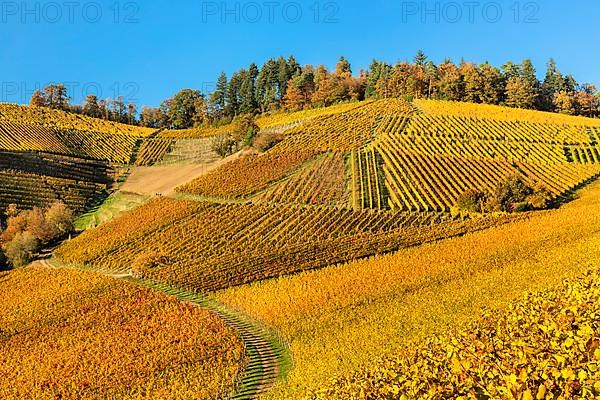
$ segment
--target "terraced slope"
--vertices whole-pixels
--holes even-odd
[[[469,220],[433,213],[402,213],[376,212],[368,210],[358,212],[346,209],[283,205],[219,204],[158,198],[66,243],[55,252],[56,257],[67,264],[91,267],[114,273],[127,273],[133,268],[143,277],[196,291],[207,292],[342,262],[478,230],[505,222],[512,217],[494,217]]]

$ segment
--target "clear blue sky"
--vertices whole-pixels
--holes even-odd
[[[100,91],[101,97],[112,97],[117,93],[136,100],[138,105],[156,105],[182,88],[196,88],[209,92],[220,71],[230,73],[253,62],[260,64],[269,57],[295,55],[301,64],[324,64],[331,67],[342,54],[351,61],[355,72],[368,66],[373,57],[391,62],[410,59],[422,48],[432,61],[439,62],[446,58],[479,62],[488,61],[498,66],[508,60],[518,61],[531,57],[542,76],[548,58],[554,57],[563,72],[572,74],[581,82],[590,82],[600,86],[600,34],[597,25],[600,18],[600,4],[592,0],[566,2],[553,1],[425,1],[375,0],[361,2],[353,0],[335,1],[203,1],[199,0],[87,1],[59,0],[55,3],[47,2],[0,2],[0,61],[1,101],[26,102],[33,87],[53,82],[70,82],[74,102],[80,102],[84,93]]]

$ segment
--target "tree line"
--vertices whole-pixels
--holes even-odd
[[[89,94],[81,105],[71,103],[65,84],[51,84],[40,90],[35,90],[30,100],[30,105],[37,107],[44,107],[61,110],[68,112],[85,115],[96,118],[133,125],[139,125],[138,112],[136,105],[132,103],[125,104],[124,98],[121,96],[115,99],[98,99],[98,95]]]
[[[106,119],[149,127],[181,129],[202,126],[214,126],[228,123],[241,115],[253,115],[280,110],[295,111],[309,108],[322,107],[346,101],[388,98],[403,98],[408,100],[423,98],[489,104],[591,117],[600,117],[600,94],[594,84],[579,84],[572,75],[562,74],[553,58],[548,62],[544,78],[540,80],[532,60],[526,59],[520,63],[508,62],[497,68],[487,62],[478,65],[464,60],[457,64],[448,58],[438,65],[434,63],[420,50],[411,62],[399,62],[393,65],[383,61],[373,60],[369,68],[354,74],[349,61],[342,56],[332,72],[324,66],[300,65],[293,56],[268,60],[260,68],[253,63],[228,77],[224,72],[217,78],[213,93],[205,94],[198,90],[184,89],[161,103],[159,107],[143,107],[139,115],[134,104],[125,105],[121,99],[100,101],[91,94],[81,106],[70,105],[61,85],[52,85],[33,95],[31,105],[58,108]]]

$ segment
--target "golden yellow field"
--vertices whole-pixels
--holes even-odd
[[[44,107],[35,107],[23,106],[14,104],[0,103],[0,122],[8,122],[16,124],[33,124],[65,130],[96,132],[144,137],[149,135],[155,131],[155,129],[134,126],[81,115]]]
[[[594,127],[600,127],[600,120],[596,119],[548,112],[511,108],[497,105],[482,104],[421,99],[416,99],[414,103],[418,109],[430,115],[454,115],[475,118],[486,118],[507,121],[521,121],[525,120],[531,122]]]
[[[525,294],[523,298],[511,303],[507,312],[485,312],[482,319],[463,328],[429,338],[421,343],[379,363],[378,368],[364,370],[337,380],[314,395],[319,399],[351,398],[359,394],[363,398],[417,398],[421,399],[468,398],[534,399],[539,400],[582,398],[600,398],[600,373],[597,366],[600,361],[600,328],[597,317],[600,310],[600,274],[596,268],[575,279],[565,280],[561,286],[545,291]]]
[[[343,113],[363,106],[370,103],[369,101],[364,101],[362,102],[356,102],[344,103],[328,107],[310,109],[294,112],[279,112],[257,118],[256,123],[261,129],[266,129],[278,127],[286,127],[309,120],[316,117]]]
[[[294,359],[294,371],[267,398],[282,399],[301,398],[320,388],[333,377],[347,375],[359,368],[375,367],[377,359],[393,354],[434,333],[442,332],[477,318],[482,306],[503,310],[511,300],[520,296],[524,291],[542,289],[559,284],[564,278],[579,275],[600,260],[600,183],[596,183],[581,192],[581,198],[555,211],[542,212],[526,220],[430,245],[400,251],[392,255],[378,256],[371,259],[222,291],[216,294],[216,298],[230,306],[239,309],[279,331],[289,343]]]
[[[0,396],[3,400],[42,399],[80,399],[84,398],[125,399],[219,399],[232,391],[236,377],[244,367],[244,349],[238,337],[217,317],[209,312],[191,305],[181,303],[160,293],[93,273],[70,270],[56,270],[39,266],[18,270],[0,276],[0,377]]]

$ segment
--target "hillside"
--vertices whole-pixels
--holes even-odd
[[[468,105],[461,115],[463,103],[417,101],[414,106],[399,100],[379,100],[333,114],[320,115],[284,131],[285,139],[265,154],[235,161],[182,187],[178,191],[211,198],[246,199],[254,201],[333,204],[354,209],[381,209],[448,212],[456,207],[458,198],[469,189],[490,193],[501,180],[510,175],[520,175],[531,185],[545,188],[556,198],[561,198],[600,173],[599,125],[597,120],[555,115],[546,122],[542,122],[548,113],[515,110],[502,107]],[[337,161],[323,162],[323,158]],[[313,190],[326,192],[321,195]]]
[[[232,391],[237,376],[244,368],[243,346],[236,334],[217,317],[208,311],[179,302],[162,294],[124,282],[82,271],[49,269],[40,265],[0,275],[0,299],[3,309],[0,319],[0,372],[4,378],[0,382],[0,398],[5,399],[61,398],[65,399],[100,398],[174,399],[193,398],[212,399],[225,397]]]
[[[526,291],[555,288],[563,279],[582,275],[598,258],[598,177],[600,173],[600,125],[597,120],[489,106],[427,100],[385,99],[336,105],[324,109],[267,115],[257,118],[255,123],[281,140],[264,152],[251,147],[220,160],[212,149],[212,138],[232,133],[235,123],[216,128],[154,132],[139,139],[126,164],[60,154],[9,151],[0,167],[23,174],[110,186],[105,177],[121,166],[131,170],[122,187],[97,211],[86,215],[79,224],[89,229],[55,249],[53,262],[60,266],[88,269],[102,274],[131,277],[158,290],[219,305],[224,314],[251,318],[265,332],[254,334],[271,361],[258,360],[254,349],[246,354],[271,372],[267,376],[256,373],[256,379],[269,382],[290,372],[265,398],[350,398],[358,391],[386,397],[397,385],[378,371],[391,365],[397,375],[404,373],[402,356],[416,343],[472,322],[481,321],[481,306],[505,313],[512,301]],[[464,199],[474,192],[481,201],[465,209]],[[288,345],[293,363],[282,356],[274,361],[276,350],[285,353]],[[355,383],[370,378],[378,387]],[[226,318],[235,329],[246,329]],[[33,189],[23,199],[36,198]],[[567,385],[559,382],[556,393]]]
[[[430,376],[430,372],[447,371],[447,348],[451,345],[460,361],[469,359],[475,371],[495,369],[507,374],[506,381],[514,373],[519,385],[526,381],[531,385],[548,383],[548,393],[566,398],[594,398],[586,395],[571,396],[569,391],[589,379],[598,382],[597,371],[580,381],[576,376],[551,380],[536,377],[534,373],[546,371],[549,377],[555,367],[575,370],[595,364],[584,352],[563,346],[567,339],[591,338],[594,349],[600,334],[598,322],[597,281],[591,289],[577,290],[570,295],[576,307],[550,304],[546,310],[526,308],[511,321],[510,332],[500,331],[495,339],[497,353],[491,348],[473,348],[487,337],[464,339],[465,324],[483,319],[482,308],[486,309],[494,328],[503,323],[510,301],[526,298],[539,303],[525,293],[556,289],[564,279],[582,276],[590,269],[597,270],[600,253],[600,181],[581,191],[579,198],[559,209],[535,214],[529,218],[468,235],[330,267],[220,291],[214,294],[215,298],[277,330],[289,345],[294,358],[294,367],[287,380],[280,383],[266,399],[297,399],[399,398],[403,393],[409,398],[439,399],[440,384],[449,392],[446,398],[459,398],[454,388],[463,388],[461,395],[476,398],[476,389],[496,380],[477,381],[476,386],[468,387],[473,375],[463,376],[462,385],[455,381],[456,374]],[[569,318],[567,309],[575,313],[582,325],[555,326],[552,322],[556,318]],[[553,354],[574,357],[554,364]],[[472,328],[484,335],[490,325]],[[421,393],[424,387],[437,388],[434,393]],[[477,363],[470,356],[474,352],[481,357]],[[419,367],[418,371],[404,369],[408,359],[410,368]],[[518,368],[533,372],[520,375]],[[443,340],[443,353],[437,344]],[[455,334],[458,342],[448,341]],[[544,348],[548,353],[534,353]],[[540,331],[530,324],[538,324]],[[525,366],[521,357],[527,357]],[[535,354],[541,361],[532,359]]]
[[[594,179],[600,172],[597,154],[596,120],[557,117],[550,123],[535,122],[544,115],[481,106],[478,117],[457,115],[461,103],[419,101],[414,104],[392,99],[335,107],[313,114],[290,114],[288,119],[278,116],[285,136],[282,141],[266,152],[245,154],[208,170],[198,178],[177,188],[177,197],[187,200],[157,199],[64,245],[56,254],[63,262],[97,268],[114,273],[127,273],[133,269],[139,276],[202,292],[213,291],[374,255],[500,225],[529,215],[494,213],[478,215],[458,211],[458,200],[463,193],[473,189],[491,195],[508,176],[519,175],[525,183],[542,190],[556,201],[566,201],[577,188]],[[169,179],[160,168],[152,167],[146,171],[146,187],[154,188],[152,171],[156,172],[154,181]],[[150,256],[145,249],[150,243],[154,250]],[[303,115],[303,123],[289,124]],[[589,154],[587,158],[570,156],[574,154]],[[148,257],[162,260],[158,263],[148,261]]]

